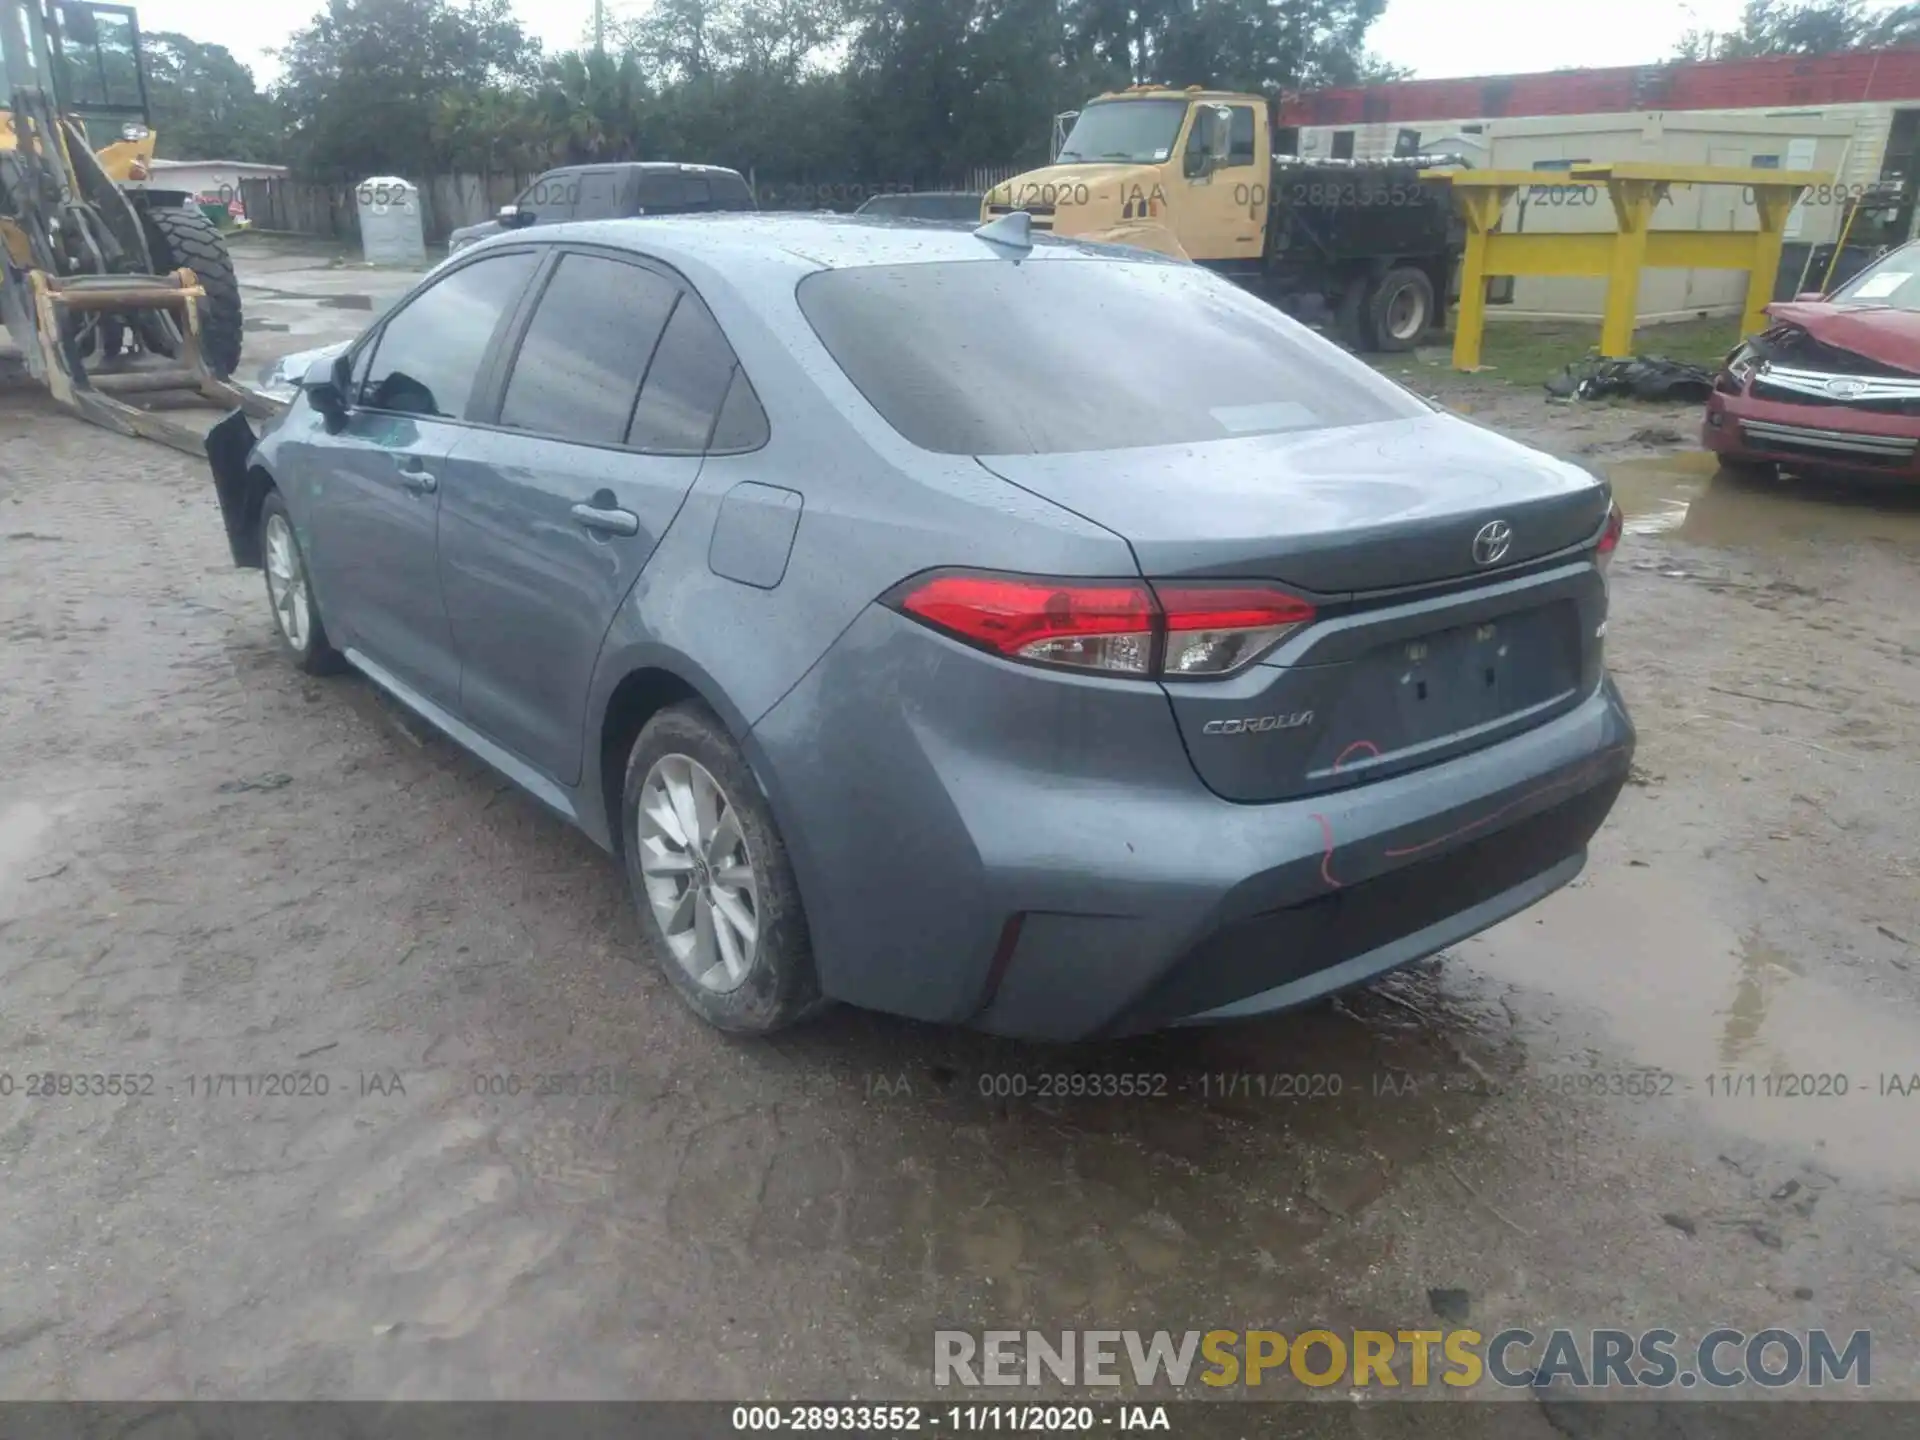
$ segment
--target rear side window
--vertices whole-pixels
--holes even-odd
[[[643,384],[626,441],[634,448],[675,453],[700,452],[706,447],[731,383],[737,362],[734,353],[705,307],[689,294],[684,296],[670,319]]]
[[[513,364],[500,415],[500,425],[588,443],[618,445],[624,440],[642,379],[680,291],[669,280],[638,266],[588,255],[564,255],[541,297]]]
[[[1256,126],[1255,113],[1252,107],[1234,105],[1231,109],[1229,134],[1230,154],[1227,162],[1229,166],[1249,165],[1255,163],[1255,144]]]
[[[643,172],[640,178],[637,203],[642,214],[687,210],[696,203],[704,203],[707,198],[707,185],[704,179],[656,172]]]
[[[735,453],[753,450],[767,443],[770,433],[766,416],[743,370],[736,366],[730,385],[708,444],[708,450],[718,453]]]
[[[647,214],[750,210],[755,209],[751,193],[744,180],[736,174],[716,172],[693,175],[643,171],[639,181],[638,204],[640,213]]]
[[[524,251],[486,257],[455,270],[416,296],[384,325],[360,389],[360,402],[374,409],[456,419],[464,417],[491,340],[507,312],[515,306],[539,259],[534,253]]]
[[[835,361],[888,423],[920,448],[954,454],[1064,453],[1200,442],[1248,434],[1313,430],[1431,413],[1417,399],[1236,286],[1189,265],[1038,257],[1018,266],[1001,259],[825,270],[809,275],[796,290],[801,308]]]

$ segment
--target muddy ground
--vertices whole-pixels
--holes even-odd
[[[1641,730],[1636,774],[1576,886],[1474,942],[1332,1007],[1246,1026],[1052,1052],[845,1011],[771,1042],[736,1042],[701,1028],[650,966],[618,874],[600,854],[464,754],[399,722],[363,681],[303,679],[276,657],[258,575],[231,570],[207,476],[184,456],[86,428],[15,390],[0,398],[0,1041],[0,1359],[0,1398],[926,1396],[935,1327],[1404,1328],[1464,1321],[1475,1327],[1872,1328],[1875,1396],[1920,1397],[1913,1324],[1920,1285],[1920,1098],[1880,1092],[1920,1067],[1920,502],[1792,483],[1741,485],[1693,453],[1689,410],[1577,407],[1415,362],[1408,379],[1487,423],[1611,470],[1633,521],[1616,565],[1610,653]],[[283,292],[255,358],[332,339],[307,282],[248,263],[250,286]],[[983,1095],[1061,1071],[1165,1074],[1159,1098],[1049,1101]],[[612,1076],[607,1095],[477,1095],[520,1077],[598,1070]],[[134,1076],[139,1095],[28,1096],[30,1074]],[[1819,1075],[1813,1096],[1721,1094],[1711,1076]],[[1317,1074],[1315,1099],[1267,1097],[1232,1075]],[[302,1094],[247,1094],[244,1077],[292,1073]],[[1613,1094],[1651,1069],[1653,1095]]]

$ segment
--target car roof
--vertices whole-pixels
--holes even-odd
[[[554,174],[590,170],[634,170],[652,173],[720,174],[744,179],[737,170],[713,165],[676,162],[584,162],[558,167],[543,173]]]
[[[990,259],[1007,252],[964,228],[936,228],[893,216],[734,212],[661,215],[622,219],[568,222],[508,233],[521,243],[591,243],[648,255],[682,269],[706,269],[724,260],[729,268],[802,271]],[[1027,259],[1109,259],[1178,265],[1182,262],[1142,250],[1058,237],[1035,231]]]

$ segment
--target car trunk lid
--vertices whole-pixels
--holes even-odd
[[[1149,578],[1198,577],[1264,578],[1326,596],[1418,586],[1525,563],[1592,538],[1606,517],[1607,493],[1591,474],[1452,416],[1438,415],[1357,426],[1120,451],[980,457],[993,473],[1124,536]],[[1490,561],[1475,552],[1476,536],[1490,523],[1507,526],[1507,547]]]
[[[1314,599],[1319,615],[1260,662],[1224,679],[1163,681],[1192,760],[1204,783],[1227,799],[1252,802],[1294,798],[1377,779],[1483,746],[1560,714],[1598,681],[1607,595],[1588,550],[1605,524],[1610,493],[1593,475],[1447,415],[1344,429],[1147,450],[981,459],[994,472],[1125,536],[1149,580],[1270,580]]]

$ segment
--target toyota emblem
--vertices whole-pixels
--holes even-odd
[[[1512,533],[1510,525],[1503,520],[1494,520],[1481,527],[1473,539],[1472,548],[1473,559],[1477,565],[1486,566],[1495,564],[1505,557],[1511,545]]]
[[[1829,395],[1842,398],[1856,397],[1864,393],[1868,388],[1865,382],[1855,378],[1842,377],[1830,379],[1826,382],[1824,388]]]

